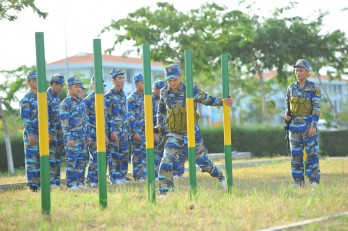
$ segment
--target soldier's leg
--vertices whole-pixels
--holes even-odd
[[[177,157],[177,152],[184,148],[183,140],[179,139],[177,138],[179,137],[170,137],[166,143],[164,148],[164,152],[159,169],[159,174],[158,178],[159,182],[159,190],[160,194],[166,194],[169,190],[173,191],[174,189],[173,170],[173,163]]]
[[[142,160],[143,156],[142,149],[141,147],[142,143],[141,141],[134,141],[134,150],[132,154],[131,159],[133,170],[133,177],[134,181],[135,181],[139,180],[142,176]]]
[[[293,178],[295,183],[301,186],[303,186],[304,182],[304,174],[303,155],[303,151],[304,145],[303,141],[302,132],[298,131],[299,132],[293,132],[289,131],[290,146],[291,154],[291,169]]]
[[[163,151],[165,150],[161,149],[158,149],[158,145],[161,143],[162,139],[160,136],[158,143],[156,144],[155,145],[154,153],[155,159],[155,177],[158,178],[159,167],[161,160],[163,156]]]
[[[86,181],[90,184],[98,184],[98,161],[97,156],[96,143],[94,139],[92,139],[92,141],[90,145],[87,150],[88,150],[89,160],[87,177]]]
[[[37,191],[40,187],[40,171],[39,156],[38,143],[38,139],[36,143],[37,144],[31,145],[29,142],[28,138],[26,134],[23,134],[25,158],[25,165],[27,181],[27,184],[32,191]]]
[[[320,182],[320,178],[319,157],[319,142],[318,135],[317,131],[313,137],[308,137],[308,131],[307,129],[305,143],[305,147],[307,154],[307,165],[306,172],[308,176],[311,183],[314,182],[318,183]]]
[[[66,156],[65,152],[63,136],[60,137],[58,134],[58,141],[56,151],[56,162],[57,166],[55,180],[56,178],[56,184],[59,185],[60,185],[61,173],[61,167],[62,157]]]
[[[74,141],[77,142],[78,142],[78,146],[79,152],[76,164],[76,169],[78,180],[78,185],[84,185],[85,183],[85,176],[86,166],[87,154],[86,139],[81,137],[82,138],[78,141]]]
[[[107,146],[107,154],[109,169],[109,178],[111,183],[115,183],[115,182],[117,178],[117,161],[118,161],[117,157],[118,147],[118,143],[115,142],[110,140],[108,145]]]
[[[49,148],[50,166],[50,184],[53,185],[57,185],[57,180],[56,178],[58,165],[57,164],[56,154],[58,143],[57,137],[55,135],[53,141],[49,143]]]
[[[201,168],[202,172],[208,172],[211,176],[216,178],[220,180],[218,181],[222,181],[225,179],[224,175],[220,169],[209,159],[206,151],[204,147],[203,141],[202,138],[198,137],[196,137],[196,144],[195,148],[196,154],[196,164]]]
[[[68,188],[77,187],[78,185],[78,176],[76,168],[76,164],[78,159],[79,154],[78,150],[74,147],[66,146],[65,153],[66,151],[66,180],[67,186]]]
[[[117,156],[118,158],[118,171],[119,171],[118,175],[118,179],[124,180],[126,178],[128,171],[128,157],[129,153],[128,140],[128,135],[127,137],[126,133],[120,133],[119,136],[120,140],[119,141],[120,148]]]

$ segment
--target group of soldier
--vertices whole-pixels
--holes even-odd
[[[92,93],[84,98],[84,87],[81,81],[76,76],[66,79],[67,91],[67,96],[61,103],[58,96],[65,84],[63,75],[56,74],[51,77],[47,95],[50,160],[50,179],[51,189],[60,186],[60,168],[62,155],[66,156],[66,185],[71,190],[87,189],[98,186],[98,166],[96,144],[96,122],[94,85],[95,79],[91,76],[91,85]],[[147,178],[146,165],[144,101],[144,80],[141,72],[132,78],[136,89],[127,98],[123,89],[125,82],[125,71],[115,68],[109,72],[114,87],[105,93],[104,97],[105,115],[105,132],[107,163],[109,170],[109,180],[111,184],[121,184],[128,183],[132,179],[127,177],[129,149],[131,148],[132,175],[133,181],[143,181]],[[186,123],[183,128],[177,127],[179,117],[187,114],[181,115],[175,119],[173,114],[169,114],[167,119],[167,110],[171,112],[185,108],[185,84],[181,82],[181,73],[179,65],[173,64],[164,68],[166,81],[160,80],[154,82],[152,98],[153,110],[153,122],[158,132],[154,134],[155,138],[155,175],[159,182],[159,190],[161,194],[166,194],[168,190],[174,189],[173,177],[184,177],[184,167],[186,156],[187,138]],[[30,71],[27,76],[27,82],[30,90],[20,102],[20,113],[24,126],[23,135],[25,150],[25,161],[27,180],[30,192],[40,190],[40,164],[38,138],[37,81],[37,71]],[[196,124],[197,164],[201,167],[203,172],[208,172],[225,184],[223,174],[207,157],[203,144],[198,124]],[[197,95],[197,102],[211,106],[221,106],[223,101],[219,98],[210,96],[194,87],[194,91]],[[168,128],[168,120],[172,121]],[[87,168],[87,159],[89,155],[89,162]]]

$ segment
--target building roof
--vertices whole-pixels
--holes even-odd
[[[126,57],[122,56],[102,55],[102,61],[105,62],[116,62],[120,63],[137,64],[142,64],[143,62],[141,58]],[[94,57],[92,53],[86,53],[82,52],[74,55],[70,57],[68,57],[68,63],[71,64],[77,64],[94,62]],[[65,65],[66,61],[66,59],[62,59],[57,61],[56,61],[46,64],[49,65]],[[161,62],[151,62],[151,65],[159,67],[163,67]]]

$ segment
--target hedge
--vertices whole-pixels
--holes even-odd
[[[232,128],[232,150],[240,152],[251,152],[253,157],[271,157],[277,155],[286,155],[286,143],[284,139],[286,133],[279,127],[249,127],[236,126]],[[320,145],[320,154],[327,156],[348,156],[348,130],[342,130],[338,131],[319,131]],[[224,146],[223,127],[202,128],[204,144],[209,153],[224,153]],[[22,137],[20,134],[15,136],[11,137],[11,143],[15,169],[16,168],[24,168],[24,149]],[[5,144],[3,135],[0,135],[0,171],[7,171],[7,161]]]

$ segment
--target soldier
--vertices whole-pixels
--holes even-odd
[[[58,96],[62,89],[64,84],[64,76],[56,74],[51,77],[50,86],[47,90],[48,115],[49,131],[50,167],[50,180],[51,188],[54,188],[60,185],[60,173],[61,153],[61,149],[57,147],[61,142],[62,137],[61,136],[61,127],[59,119],[59,108],[60,100]]]
[[[59,107],[59,117],[62,127],[64,138],[66,157],[66,172],[67,186],[70,190],[89,189],[85,187],[85,180],[84,171],[86,167],[86,161],[87,155],[86,146],[89,146],[91,141],[89,132],[88,119],[86,111],[86,107],[82,100],[78,96],[82,83],[77,77],[70,77],[67,81],[68,91],[68,95],[62,102]]]
[[[157,115],[158,105],[160,98],[160,91],[165,85],[165,81],[161,80],[158,80],[153,83],[152,94],[153,114],[153,124],[156,125],[157,121]],[[158,171],[161,159],[162,159],[163,155],[163,148],[159,147],[159,146],[163,140],[163,135],[155,132],[154,136],[155,146],[154,152],[155,158],[155,177],[158,178]],[[165,128],[164,124],[162,124],[162,128]]]
[[[107,146],[107,153],[109,165],[109,176],[111,184],[120,184],[128,182],[129,179],[126,176],[128,172],[128,130],[127,119],[126,100],[126,96],[123,90],[125,81],[124,72],[119,69],[111,69],[110,75],[114,87],[108,91],[105,95],[105,99],[106,115],[108,123],[108,135],[109,143]]]
[[[134,181],[143,181],[147,178],[146,169],[146,158],[145,135],[145,125],[144,102],[144,83],[142,74],[138,74],[133,77],[133,81],[136,88],[134,92],[130,94],[127,98],[128,114],[128,119],[129,131],[131,138],[131,140],[134,145],[134,151],[131,156],[133,169],[133,177]]]
[[[321,95],[319,87],[313,82],[308,80],[307,77],[309,75],[310,63],[304,59],[299,59],[293,67],[295,68],[296,81],[290,84],[287,90],[286,101],[285,108],[286,112],[290,111],[291,115],[285,114],[285,120],[290,121],[289,130],[291,158],[291,168],[294,181],[293,186],[296,187],[304,187],[304,175],[303,152],[305,148],[307,155],[307,170],[306,170],[311,186],[314,187],[318,185],[320,181],[319,154],[319,139],[317,129],[317,125],[320,114],[320,101]]]
[[[88,148],[89,157],[89,161],[87,177],[86,181],[88,182],[91,187],[96,187],[98,184],[98,161],[97,156],[96,135],[96,123],[95,102],[95,91],[94,93],[95,81],[94,76],[92,76],[91,79],[91,85],[92,93],[87,96],[84,100],[86,107],[89,120],[90,133],[91,137],[91,143],[89,147]],[[106,136],[106,143],[108,143],[108,140]],[[107,123],[104,124],[107,125]],[[107,129],[104,130],[107,131]]]
[[[20,101],[20,115],[22,122],[24,126],[23,133],[24,148],[25,156],[25,163],[27,182],[28,187],[30,192],[37,192],[40,188],[40,169],[39,154],[38,131],[38,116],[37,89],[37,74],[35,70],[31,71],[27,74],[27,83],[30,89]]]
[[[173,172],[173,161],[178,158],[178,153],[185,153],[186,157],[187,144],[186,109],[185,105],[186,97],[186,87],[185,83],[182,83],[182,76],[179,64],[170,64],[164,68],[165,76],[165,80],[168,82],[168,86],[161,89],[160,98],[157,115],[157,127],[160,132],[162,130],[161,125],[166,118],[166,125],[170,132],[167,136],[169,137],[164,147],[164,153],[159,170],[159,191],[161,195],[165,195],[170,190],[174,191]],[[194,98],[195,120],[196,163],[202,170],[202,172],[207,172],[213,177],[217,178],[225,190],[226,188],[225,178],[223,174],[208,157],[204,146],[198,122],[199,116],[196,111],[197,109],[197,102],[209,106],[222,106],[224,102],[226,105],[231,106],[233,101],[232,98],[223,99],[211,96],[200,90],[195,85],[193,89]]]

